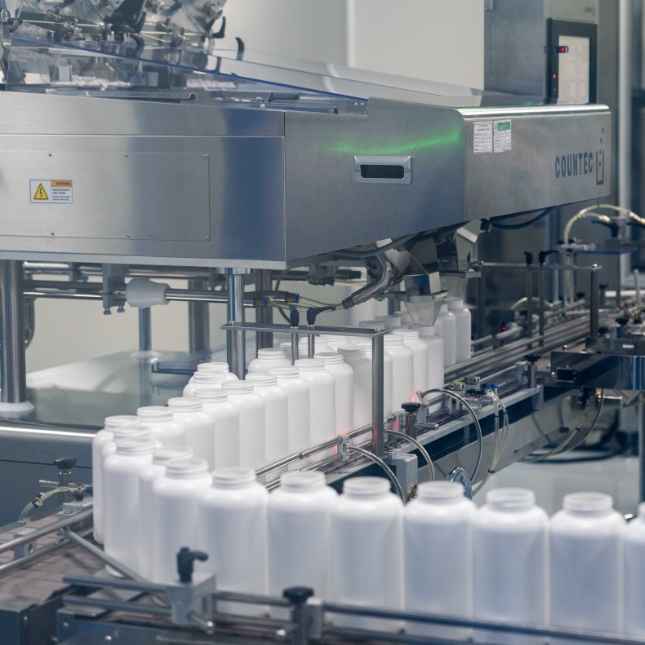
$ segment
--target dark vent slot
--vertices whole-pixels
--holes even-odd
[[[400,180],[404,178],[404,167],[400,165],[361,165],[361,177],[364,179],[395,179]]]

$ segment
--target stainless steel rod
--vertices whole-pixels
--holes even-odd
[[[70,605],[99,607],[108,610],[164,616],[171,616],[171,609],[153,605],[143,605],[131,602],[119,602],[102,599],[97,599],[85,596],[79,597],[75,596],[65,595],[63,598],[63,602]]]
[[[384,373],[384,336],[380,334],[372,337],[372,450],[373,454],[381,459],[384,455]]]
[[[589,333],[590,337],[595,338],[599,335],[599,303],[600,297],[598,281],[599,273],[598,271],[592,271],[590,275],[590,329]]]
[[[236,273],[227,274],[228,304],[227,310],[229,323],[243,323],[245,318],[244,303],[244,290],[245,278],[244,274]],[[245,377],[246,361],[246,344],[245,334],[243,330],[229,330],[227,333],[227,347],[229,369],[241,379]]]
[[[0,265],[0,287],[1,353],[2,363],[1,370],[2,378],[0,398],[3,403],[21,403],[26,401],[26,373],[24,311],[23,272],[22,262],[11,260],[1,260]]]
[[[147,352],[152,349],[151,326],[151,310],[149,306],[145,308],[139,308],[138,318],[139,336],[139,351],[143,352]]]
[[[210,329],[209,306],[209,302],[202,302],[192,301],[188,303],[189,353],[193,354],[206,349],[210,348]],[[189,291],[205,291],[209,293],[207,280],[201,279],[199,280],[189,280],[188,285]]]
[[[260,269],[255,272],[255,287],[257,291],[269,291],[273,290],[272,274],[271,270],[264,270]],[[258,307],[256,310],[256,321],[260,323],[269,324],[273,323],[273,307]],[[273,347],[273,334],[270,332],[256,332],[256,345],[257,349],[264,348],[269,348]]]

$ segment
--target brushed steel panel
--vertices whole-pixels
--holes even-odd
[[[210,237],[209,196],[209,156],[201,153],[142,153],[105,151],[94,152],[78,151],[28,153],[0,152],[0,196],[13,206],[4,212],[2,222],[2,235],[35,237],[50,236],[107,239],[202,241]],[[63,179],[73,181],[73,204],[33,203],[30,198],[30,180]]]

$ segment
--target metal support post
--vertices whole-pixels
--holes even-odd
[[[372,452],[378,457],[383,458],[384,454],[384,409],[383,405],[384,401],[384,334],[379,334],[372,337]]]
[[[635,290],[636,308],[640,310],[641,300],[641,294],[639,276],[639,270],[634,268],[633,273],[634,278]]]
[[[138,321],[139,325],[139,351],[143,352],[147,352],[152,349],[151,334],[151,310],[150,306],[145,308],[139,308],[139,317]]]
[[[645,394],[641,393],[638,405],[638,433],[639,431],[638,446],[639,472],[639,501],[641,502],[645,501]]]
[[[529,338],[533,337],[533,270],[530,264],[527,266],[526,283],[527,312],[526,315],[526,334]]]
[[[255,286],[257,291],[271,291],[273,288],[271,273],[272,274],[271,270],[257,270],[255,273]],[[256,310],[256,322],[264,324],[273,324],[273,311],[272,307],[258,307]],[[256,345],[257,349],[264,348],[269,348],[273,347],[273,334],[270,332],[256,332]]]
[[[4,260],[0,262],[0,302],[2,369],[1,403],[21,403],[26,401],[26,371],[25,348],[24,311],[23,280],[23,265],[22,261]]]
[[[204,302],[188,302],[189,329],[189,352],[193,354],[210,347],[209,303]],[[188,280],[188,290],[203,291],[209,289],[209,284],[208,280],[203,280]]]
[[[599,319],[600,297],[598,281],[599,272],[598,269],[601,268],[594,264],[590,273],[590,337],[594,338],[598,336],[599,332]]]
[[[308,341],[308,358],[314,358],[315,354],[315,337],[313,334],[309,334],[307,339]]]
[[[615,303],[616,309],[620,310],[622,305],[621,284],[622,280],[621,257],[620,255],[616,255],[615,278],[616,282],[615,289],[616,296],[615,299]]]
[[[244,286],[245,282],[243,273],[231,273],[227,274],[228,303],[227,307],[228,319],[230,323],[237,322],[244,322],[245,318],[244,299]],[[230,371],[237,375],[239,379],[243,379],[245,375],[245,365],[246,355],[245,332],[242,330],[232,330],[227,332],[227,355]]]
[[[482,266],[481,275],[477,282],[477,300],[476,304],[477,324],[476,326],[477,330],[477,337],[482,339],[485,335],[485,322],[486,310],[485,306],[486,294],[486,289],[484,268]]]
[[[545,311],[546,303],[545,305],[546,270],[542,265],[539,270],[538,281],[539,313],[539,326],[540,346],[543,347],[544,343],[545,317]]]

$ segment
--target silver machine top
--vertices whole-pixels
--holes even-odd
[[[335,257],[336,252],[381,240],[443,229],[454,231],[471,221],[603,197],[610,193],[611,115],[604,105],[544,105],[540,98],[515,96],[247,52],[241,43],[236,51],[214,46],[222,31],[223,0],[165,3],[160,0],[57,0],[53,2],[3,0],[4,92],[0,92],[0,198],[5,206],[0,241],[0,258],[266,268],[287,268]]]

